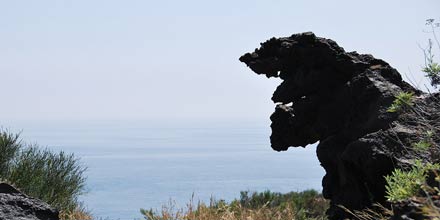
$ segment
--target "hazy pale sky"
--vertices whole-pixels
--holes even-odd
[[[240,0],[209,1],[203,0],[167,1],[129,0],[125,1],[105,0],[70,0],[0,1],[0,52],[1,99],[0,120],[48,120],[131,119],[226,119],[267,120],[274,107],[270,98],[279,81],[255,75],[238,60],[239,56],[258,47],[260,42],[274,36],[288,36],[294,33],[312,31],[319,36],[334,39],[348,51],[356,50],[361,53],[369,53],[388,62],[403,74],[413,74],[415,78],[421,79],[420,67],[423,63],[423,55],[417,44],[425,44],[430,35],[426,33],[425,19],[430,18],[440,19],[440,0],[372,0],[368,1],[290,0]]]

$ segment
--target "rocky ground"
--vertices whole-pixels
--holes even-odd
[[[0,219],[5,220],[58,220],[59,212],[55,209],[51,207],[46,203],[40,200],[29,197],[21,192],[10,185],[5,183],[0,183]]]

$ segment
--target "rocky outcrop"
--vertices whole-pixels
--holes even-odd
[[[59,220],[58,211],[49,206],[48,204],[37,199],[31,198],[22,193],[10,185],[4,183],[0,183],[0,219],[3,220]]]
[[[347,52],[335,42],[329,39],[317,37],[312,33],[302,33],[283,38],[273,38],[261,44],[260,48],[251,53],[247,53],[239,59],[256,73],[270,77],[277,77],[283,80],[274,93],[272,99],[276,105],[275,111],[271,117],[272,134],[270,138],[272,147],[275,151],[284,151],[291,147],[303,147],[318,142],[317,156],[326,173],[322,181],[324,197],[331,200],[331,206],[327,212],[331,220],[349,217],[340,205],[353,210],[360,210],[376,202],[385,203],[385,181],[384,176],[389,174],[397,167],[410,166],[410,159],[415,157],[428,158],[436,154],[435,150],[431,152],[418,153],[410,147],[431,124],[440,120],[439,114],[440,109],[433,100],[438,100],[438,95],[426,95],[403,81],[399,73],[387,63],[370,55],[359,54],[355,52]],[[401,91],[413,93],[415,97],[414,106],[422,111],[410,111],[404,114],[394,113],[386,111]],[[413,120],[423,114],[424,122]],[[437,144],[433,149],[439,149]]]

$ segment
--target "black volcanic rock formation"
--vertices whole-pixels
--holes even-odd
[[[387,63],[370,55],[359,54],[355,52],[346,52],[332,40],[318,37],[311,33],[302,33],[283,38],[273,38],[261,44],[260,48],[251,53],[247,53],[239,59],[256,73],[272,77],[277,77],[283,80],[274,93],[272,99],[276,105],[275,111],[271,117],[272,134],[270,138],[272,147],[275,151],[284,151],[291,147],[304,147],[319,141],[317,148],[317,156],[326,173],[322,181],[324,197],[331,200],[331,206],[327,213],[331,219],[341,219],[348,216],[337,205],[356,210],[367,207],[376,202],[385,203],[385,181],[384,176],[389,174],[397,167],[406,166],[415,154],[408,146],[415,141],[426,125],[414,120],[403,120],[419,117],[413,113],[401,114],[387,112],[396,95],[403,91],[415,93],[415,105],[424,110],[427,125],[440,120],[438,105],[429,106],[433,99],[438,99],[438,95],[426,95],[403,81],[399,73]]]
[[[40,200],[29,197],[19,191],[10,185],[4,183],[0,183],[0,219],[3,220],[57,220],[60,218],[58,216],[59,212],[51,207],[46,203]]]

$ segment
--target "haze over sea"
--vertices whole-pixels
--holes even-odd
[[[239,192],[244,190],[257,191],[271,190],[280,192],[299,191],[307,189],[321,190],[321,179],[324,173],[315,156],[316,147],[312,145],[305,148],[290,149],[286,152],[276,152],[271,149],[269,140],[270,132],[269,122],[203,122],[199,123],[185,122],[113,121],[78,122],[56,121],[58,122],[12,122],[3,124],[5,128],[15,132],[21,131],[23,141],[47,147],[56,151],[74,152],[88,168],[87,194],[80,197],[96,218],[122,219],[141,219],[139,208],[159,208],[172,200],[182,207],[191,199],[193,192],[195,200],[209,201],[211,197],[228,201],[239,197]]]

